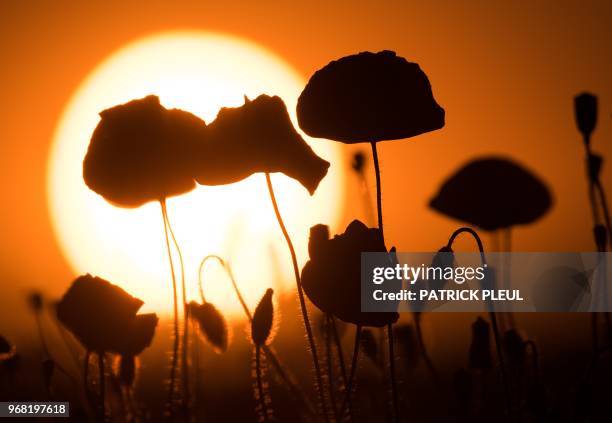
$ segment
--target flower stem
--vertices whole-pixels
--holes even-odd
[[[103,420],[105,420],[106,416],[105,395],[106,386],[105,379],[105,371],[104,356],[104,352],[98,352],[98,357],[99,379],[100,403],[100,409]]]
[[[379,162],[376,144],[376,142],[371,142],[372,153],[373,157],[375,171],[376,181],[376,190],[377,208],[378,226],[384,243],[383,215],[382,208],[382,195],[381,180]]]
[[[345,409],[349,406],[353,387],[353,383],[355,376],[357,367],[358,357],[360,346],[362,329],[361,325],[357,325],[356,328],[355,338],[350,373],[346,386],[345,396],[340,409],[340,421],[342,421],[345,413]]]
[[[167,216],[166,202],[163,198],[160,203],[164,227],[165,240],[171,273],[173,292],[173,308],[174,318],[173,329],[174,333],[173,348],[170,373],[169,389],[167,399],[167,405],[170,416],[172,416],[174,412],[174,392],[178,359],[179,342],[180,338],[179,329],[178,304],[177,285],[171,251],[169,236],[166,216]]]
[[[339,335],[337,330],[334,316],[332,314],[328,314],[329,319],[336,348],[339,361],[342,380],[343,384],[346,390],[348,384],[348,377],[345,363],[343,350]],[[347,403],[349,416],[349,421],[353,422],[352,407],[350,396]],[[343,414],[343,409],[340,409],[339,412]],[[344,417],[341,414],[340,418]]]
[[[256,344],[255,349],[256,379],[258,394],[258,399],[260,403],[261,411],[261,416],[263,416],[263,421],[268,423],[268,413],[266,403],[264,390],[263,386],[261,366],[261,357],[260,346]]]
[[[181,284],[183,308],[183,332],[181,354],[182,371],[183,391],[183,407],[188,419],[190,402],[190,389],[189,380],[188,357],[189,335],[188,312],[188,308],[186,288],[184,262],[181,250],[178,243],[171,225],[166,207],[165,216],[167,226],[173,242],[177,251],[179,259],[181,275]]]
[[[329,423],[329,418],[325,396],[320,365],[311,325],[309,319],[298,266],[296,253],[293,244],[285,226],[277,204],[270,175],[269,173],[265,173],[266,180],[269,194],[276,217],[287,244],[291,256],[300,304],[303,319],[315,369],[317,388],[325,421]]]
[[[223,267],[229,276],[232,286],[248,320],[252,323],[252,314],[249,309],[239,288],[229,264],[223,260],[223,258],[217,255],[212,254],[204,257],[201,261],[198,274],[198,287],[202,302],[206,302],[203,287],[203,281],[202,272],[205,262],[212,259],[217,260]],[[294,397],[298,399],[310,414],[314,414],[311,404],[307,402],[303,393],[287,373],[272,348],[265,344],[261,346],[266,356],[292,393]]]
[[[389,368],[393,399],[393,407],[394,413],[393,420],[398,423],[400,414],[399,409],[399,403],[397,383],[395,375],[395,364],[394,343],[393,328],[392,323],[388,323],[387,326],[388,338],[389,360]]]
[[[324,315],[325,323],[325,352],[328,383],[329,395],[332,411],[337,421],[338,421],[338,413],[336,399],[335,395],[334,378],[334,364],[331,340],[332,336],[331,322],[327,314]]]
[[[386,248],[384,233],[382,203],[382,192],[379,160],[377,150],[376,142],[372,141],[371,144],[376,179],[376,183],[378,227],[380,231],[383,244]],[[387,327],[389,335],[389,358],[390,362],[389,368],[390,372],[389,376],[391,380],[391,386],[395,421],[399,421],[399,408],[396,376],[395,371],[395,360],[394,349],[392,343],[393,339],[392,326],[390,322]]]
[[[501,341],[496,314],[491,303],[489,306],[489,314],[492,326],[498,359],[500,366],[502,382],[504,389],[506,400],[507,415],[512,421],[512,402],[506,369],[505,362],[501,345]],[[468,233],[473,237],[477,244],[483,266],[487,264],[482,240],[474,229],[467,227],[461,227],[453,232],[447,243],[447,246],[450,250],[454,241],[461,233]]]
[[[439,385],[440,383],[440,378],[430,357],[423,337],[421,320],[420,313],[414,313],[414,320],[415,324],[417,341],[420,352],[425,364],[436,384]]]

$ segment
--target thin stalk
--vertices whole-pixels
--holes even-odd
[[[333,337],[337,352],[341,372],[342,382],[346,390],[348,383],[348,378],[347,371],[345,363],[343,350],[339,335],[337,330],[334,315],[328,314],[329,319],[332,331]],[[349,421],[353,422],[352,406],[351,399],[349,396],[347,402],[349,417]],[[339,409],[340,413],[343,413],[344,409]],[[340,415],[340,419],[344,416]]]
[[[331,324],[329,318],[327,314],[325,314],[325,348],[326,364],[328,380],[329,396],[332,408],[333,414],[338,422],[338,415],[337,404],[336,402],[334,380],[334,368],[333,370],[334,363],[333,358],[331,341],[332,335]]]
[[[374,164],[376,180],[376,189],[378,225],[383,243],[386,247],[385,241],[383,225],[382,194],[379,160],[377,150],[376,142],[372,141],[371,145]],[[400,417],[399,412],[399,408],[396,376],[395,371],[395,362],[394,349],[391,343],[393,339],[392,328],[392,324],[388,324],[389,340],[389,348],[390,372],[389,376],[391,380],[391,385],[394,415],[395,421],[399,421]]]
[[[230,281],[240,303],[249,321],[252,321],[252,315],[240,290],[234,277],[229,264],[225,262],[223,258],[217,255],[212,254],[204,257],[201,261],[199,268],[198,277],[198,286],[199,292],[202,302],[206,302],[203,289],[203,284],[202,271],[205,264],[207,260],[213,259],[217,260],[228,274]]]
[[[188,357],[189,335],[188,312],[188,306],[186,288],[184,262],[182,253],[176,238],[166,208],[165,213],[165,217],[167,226],[173,242],[177,251],[179,259],[181,275],[181,284],[183,307],[183,332],[181,354],[183,388],[183,402],[186,414],[189,415],[190,391],[189,380]]]
[[[212,254],[204,257],[201,261],[198,274],[198,287],[202,302],[206,302],[203,287],[203,281],[202,272],[206,261],[213,259],[217,260],[222,266],[228,275],[233,288],[245,314],[250,322],[252,322],[252,314],[249,309],[239,288],[229,264],[224,261],[220,256]],[[261,347],[266,355],[266,359],[269,360],[283,381],[288,386],[294,397],[298,399],[310,414],[315,415],[311,405],[307,402],[303,393],[287,373],[272,348],[264,343]]]
[[[91,352],[90,350],[86,350],[83,360],[83,371],[82,375],[83,381],[83,386],[85,391],[87,395],[88,401],[89,399],[89,387],[88,383],[89,375],[89,368]]]
[[[374,218],[374,214],[372,208],[370,191],[365,173],[362,171],[358,171],[358,177],[361,187],[363,193],[362,197],[363,199],[365,212],[368,222],[369,223],[373,222]]]
[[[166,202],[163,198],[160,202],[164,228],[165,240],[171,273],[173,293],[173,305],[174,319],[173,328],[174,334],[172,360],[170,374],[170,382],[167,401],[168,410],[171,417],[174,412],[174,404],[173,406],[175,384],[178,361],[178,354],[180,337],[179,330],[178,303],[177,286],[173,261],[171,252],[169,236],[166,215]]]
[[[509,290],[511,281],[511,274],[512,258],[511,254],[512,250],[512,229],[513,228],[509,227],[504,230],[504,240],[505,244],[503,253],[505,258],[504,263],[504,288]],[[514,317],[514,313],[510,311],[504,314],[506,314],[508,326],[512,329],[516,327],[516,323]]]
[[[287,244],[291,256],[300,304],[303,319],[315,369],[317,388],[325,421],[329,423],[329,418],[324,389],[320,365],[311,325],[309,318],[302,286],[296,253],[293,244],[282,219],[275,196],[270,174],[265,174],[269,194],[276,217]]]
[[[399,422],[399,403],[397,383],[395,375],[395,364],[394,343],[393,328],[391,323],[387,324],[388,339],[389,361],[389,368],[393,399],[393,408],[394,412],[393,419],[395,422]]]
[[[501,371],[502,382],[504,389],[506,400],[507,413],[510,419],[512,419],[512,402],[504,358],[501,343],[501,337],[499,331],[496,314],[493,308],[492,304],[489,305],[489,314],[492,326],[498,359]],[[453,232],[447,243],[447,247],[450,249],[455,239],[462,233],[468,233],[473,237],[477,244],[483,266],[487,264],[482,241],[476,231],[468,227],[461,227]]]
[[[261,414],[264,422],[269,422],[268,417],[267,406],[266,404],[262,378],[262,374],[260,358],[261,353],[260,350],[260,346],[256,344],[255,349],[256,375],[256,379],[258,394],[258,399],[260,403],[261,410]]]
[[[377,207],[378,227],[381,233],[382,239],[384,244],[383,214],[382,207],[382,195],[381,180],[379,162],[376,144],[376,142],[371,142],[371,146],[375,170],[376,182],[376,191]]]
[[[356,325],[356,331],[352,359],[349,378],[347,383],[346,388],[345,396],[340,409],[340,421],[342,421],[347,407],[350,403],[350,399],[353,387],[353,383],[355,376],[357,368],[358,356],[360,347],[361,337],[361,333],[362,329],[361,325]]]
[[[594,228],[598,226],[601,222],[600,211],[597,203],[596,194],[596,181],[592,179],[591,164],[591,160],[592,152],[590,146],[590,135],[585,135],[583,139],[585,148],[588,188],[588,194],[591,207]],[[592,316],[591,322],[592,326],[592,353],[594,357],[596,357],[599,349],[598,328],[599,313],[597,313]],[[612,234],[609,224],[609,214],[607,214],[607,225],[608,233]],[[605,196],[601,194],[602,206],[604,206]],[[595,235],[595,241],[596,247],[599,251],[599,244]],[[601,187],[600,193],[603,193],[603,188]],[[605,205],[607,209],[607,203]]]
[[[610,216],[610,213],[605,192],[603,185],[599,179],[595,181],[595,188],[599,196],[600,202],[602,208],[602,212],[605,224],[608,234],[608,241],[612,240],[612,224]]]
[[[104,419],[106,418],[105,394],[106,388],[105,377],[104,356],[104,352],[98,352],[98,357],[99,379],[99,389],[101,408],[101,414]]]
[[[430,357],[423,337],[421,321],[420,317],[420,313],[414,313],[414,320],[415,324],[417,341],[420,352],[423,359],[427,368],[435,382],[438,386],[440,383],[440,378]]]

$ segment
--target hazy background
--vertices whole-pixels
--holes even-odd
[[[427,201],[447,175],[473,156],[491,153],[509,155],[530,168],[548,183],[556,198],[553,210],[535,225],[515,231],[514,247],[526,251],[579,251],[592,249],[591,225],[584,174],[583,147],[574,124],[572,96],[585,89],[598,94],[600,102],[599,121],[592,148],[612,159],[612,79],[611,29],[612,1],[466,2],[353,1],[349,2],[309,1],[238,2],[229,0],[218,2],[44,2],[4,1],[0,3],[0,185],[2,200],[0,212],[0,332],[14,337],[24,309],[22,295],[28,287],[39,287],[52,296],[60,295],[74,277],[55,240],[47,210],[46,187],[47,156],[55,126],[73,91],[96,65],[124,44],[161,31],[189,29],[209,30],[247,38],[277,53],[307,77],[330,60],[363,50],[391,49],[420,64],[430,78],[436,99],[447,111],[447,126],[442,130],[407,141],[386,142],[379,146],[382,169],[386,238],[401,251],[422,251],[440,247],[456,224],[427,209]],[[426,323],[430,340],[440,346],[449,340],[445,316],[438,316]],[[346,201],[360,206],[345,209],[344,224],[356,217],[364,218],[354,177]],[[555,325],[540,336],[568,335],[567,326]],[[610,165],[603,168],[603,184],[612,189]],[[576,323],[574,335],[587,330],[586,318]],[[539,315],[536,325],[552,319]],[[470,332],[467,325],[456,337]]]

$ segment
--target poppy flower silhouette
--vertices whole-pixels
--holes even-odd
[[[277,96],[261,95],[252,101],[245,97],[245,104],[239,107],[221,109],[217,117],[207,128],[207,137],[198,147],[197,156],[201,162],[196,167],[195,178],[199,184],[210,185],[230,184],[245,178],[254,173],[265,173],[268,190],[275,214],[291,255],[302,315],[314,366],[323,415],[327,418],[327,413],[320,366],[318,356],[302,290],[296,253],[283,221],[276,199],[270,175],[271,172],[281,172],[301,183],[312,195],[327,172],[329,163],[316,155],[295,129],[291,122],[284,102]]]
[[[68,290],[57,304],[56,309],[58,320],[76,337],[86,350],[102,353],[107,352],[132,356],[140,354],[151,343],[158,320],[156,314],[136,314],[144,302],[126,293],[123,289],[101,278],[86,274],[76,279]]]
[[[380,170],[376,144],[380,141],[408,138],[442,128],[445,121],[445,112],[435,101],[429,80],[418,64],[412,63],[390,51],[382,51],[377,53],[363,52],[333,61],[318,71],[312,76],[298,99],[297,112],[299,126],[310,136],[338,141],[348,144],[367,142],[371,144],[376,179],[378,227],[384,245],[384,237]],[[395,378],[391,374],[395,420],[399,419],[399,404]],[[390,324],[387,329],[389,335],[390,371],[394,373],[393,342],[393,332]]]
[[[203,139],[206,126],[204,122],[193,114],[177,109],[170,110],[163,107],[156,96],[152,95],[104,110],[100,114],[101,120],[94,131],[83,164],[83,177],[88,187],[111,203],[120,207],[138,207],[150,201],[156,201],[160,203],[172,280],[174,311],[174,340],[169,391],[169,397],[173,396],[180,338],[178,326],[178,301],[177,286],[170,244],[174,244],[179,254],[184,315],[188,314],[182,255],[168,216],[166,204],[166,198],[190,192],[196,185],[193,176],[193,162],[195,145]],[[187,319],[184,319],[183,344],[183,366],[187,364],[188,326]],[[189,372],[183,372],[184,380]]]
[[[538,177],[520,165],[508,159],[495,157],[487,157],[474,160],[465,165],[446,180],[429,204],[431,208],[445,215],[488,231],[509,228],[516,225],[532,223],[542,217],[551,207],[552,199],[549,189]]]
[[[329,239],[329,227],[320,224],[311,228],[308,248],[310,259],[305,265],[302,271],[302,282],[304,291],[313,304],[321,310],[345,322],[355,324],[356,331],[352,362],[344,398],[339,416],[343,417],[349,403],[357,365],[357,359],[361,344],[362,327],[367,326],[392,328],[392,324],[398,320],[399,316],[398,312],[383,312],[367,313],[361,311],[361,252],[387,252],[380,229],[370,228],[358,220],[353,220],[342,234]]]
[[[363,142],[374,142],[407,138],[442,128],[444,124],[444,111],[434,100],[429,80],[418,64],[409,62],[392,51],[382,51],[377,53],[365,52],[341,58],[328,64],[313,75],[298,99],[297,112],[299,126],[310,136],[344,142],[349,144]]]
[[[202,138],[205,127],[205,122],[190,113],[175,109],[171,110],[162,107],[157,96],[149,96],[104,110],[100,115],[101,119],[93,134],[83,164],[83,176],[87,186],[110,202],[120,207],[138,207],[150,201],[161,201],[169,197],[185,193],[196,187],[190,167],[185,165],[191,161],[194,143]]]
[[[377,228],[369,228],[357,219],[350,223],[345,232],[330,239],[328,227],[324,225],[317,225],[311,228],[308,248],[310,259],[305,265],[302,271],[302,281],[305,293],[309,298],[321,311],[331,314],[345,322],[361,326],[381,327],[398,320],[399,316],[397,312],[369,313],[361,312],[361,252],[386,252],[380,232]]]
[[[197,155],[200,161],[194,175],[197,182],[203,185],[219,185],[237,182],[255,173],[268,173],[281,172],[301,183],[312,195],[327,172],[330,163],[318,157],[295,129],[292,124],[284,102],[277,96],[261,95],[252,101],[246,98],[244,105],[236,108],[222,108],[213,122],[207,126],[205,142],[200,142],[197,147]]]

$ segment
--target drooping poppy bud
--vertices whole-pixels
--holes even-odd
[[[472,338],[469,353],[468,367],[472,369],[490,369],[492,365],[490,334],[489,324],[482,318],[478,317],[472,325]]]
[[[273,315],[274,313],[272,299],[273,289],[268,288],[255,310],[251,326],[251,335],[254,345],[261,346],[265,344],[271,332],[273,321]]]
[[[227,351],[228,341],[228,331],[225,319],[215,306],[207,302],[200,304],[192,301],[189,305],[189,315],[198,323],[202,336],[212,345],[216,352],[220,353]]]
[[[574,98],[574,106],[576,123],[579,130],[587,143],[590,141],[590,136],[595,128],[597,121],[597,113],[598,109],[597,98],[596,96],[586,92],[578,95]]]

